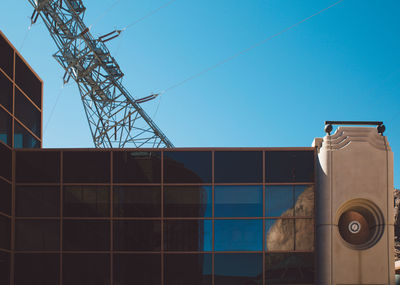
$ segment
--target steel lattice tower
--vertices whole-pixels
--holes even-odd
[[[32,16],[32,22],[35,22],[40,15],[44,22],[57,46],[58,50],[53,56],[65,70],[64,82],[72,78],[77,82],[84,108],[89,124],[95,147],[101,148],[146,147],[152,148],[167,147],[173,147],[173,145],[142,108],[139,103],[146,101],[142,99],[135,100],[121,83],[124,75],[115,59],[111,55],[104,42],[118,35],[120,31],[116,31],[97,39],[93,37],[83,21],[86,9],[81,0],[28,0],[35,10]]]

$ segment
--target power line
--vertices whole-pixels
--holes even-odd
[[[264,39],[256,43],[251,46],[240,51],[233,55],[222,60],[217,63],[206,68],[197,73],[192,75],[181,81],[167,88],[160,92],[160,96],[161,95],[194,79],[234,59],[241,55],[246,53],[257,47],[262,45],[267,42],[283,34],[305,22],[322,13],[334,7],[345,0],[340,0],[323,9],[304,19]]]

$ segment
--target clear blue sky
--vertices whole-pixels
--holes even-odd
[[[400,17],[400,1],[345,0],[338,5],[274,39],[199,77],[164,94],[161,99],[142,105],[152,117],[158,105],[160,106],[154,120],[177,147],[195,147],[216,146],[239,147],[310,146],[313,138],[323,136],[323,121],[328,120],[381,120],[385,122],[387,135],[395,155],[395,171],[398,167],[400,144],[400,100],[399,96],[400,78]],[[111,41],[109,47],[125,74],[125,86],[137,99],[160,91],[311,15],[335,2],[331,0],[208,0],[197,1],[177,0],[171,4],[127,30],[121,37]],[[50,120],[50,116],[61,88],[63,72],[52,56],[57,50],[41,19],[27,33],[33,9],[26,0],[3,1],[0,11],[0,28],[44,80],[44,147],[92,147],[92,140],[77,88],[74,83],[64,87]],[[100,0],[85,0],[86,10],[85,23],[92,26],[92,35],[98,36],[123,27],[165,4],[168,0]],[[395,174],[395,186],[400,188],[400,176]],[[100,18],[115,3],[112,9]]]

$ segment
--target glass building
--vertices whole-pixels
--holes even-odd
[[[41,119],[42,83],[1,33],[0,44],[0,274],[0,284],[21,285],[29,284],[54,285],[119,285],[128,284],[165,285],[196,285],[315,284],[315,267],[314,256],[315,232],[314,188],[315,184],[315,148],[235,148],[147,149],[41,149]]]

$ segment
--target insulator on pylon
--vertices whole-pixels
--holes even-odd
[[[160,95],[158,94],[152,94],[150,95],[140,99],[135,100],[135,103],[139,103],[138,104],[142,103],[147,102],[156,98]]]
[[[31,25],[36,23],[37,20],[39,15],[38,11],[35,9],[31,17]]]
[[[121,34],[122,30],[115,30],[107,34],[100,37],[99,38],[98,40],[104,43],[105,42],[109,41],[117,37]]]

